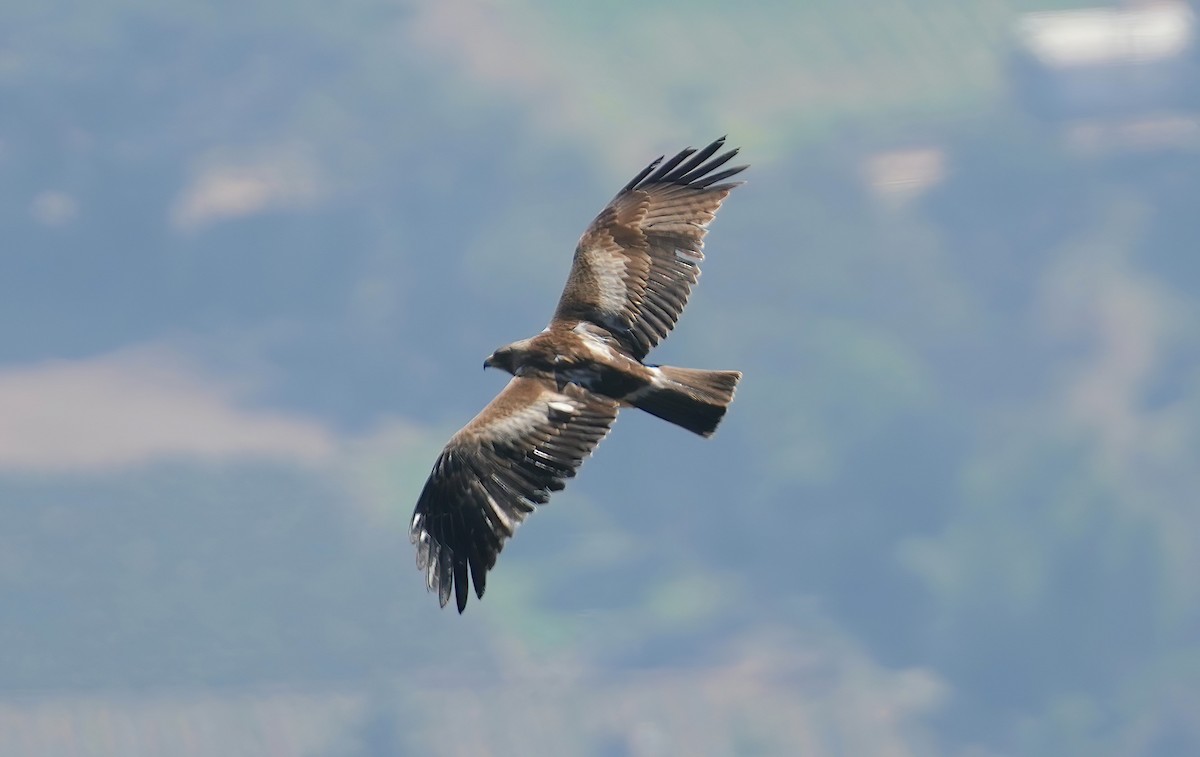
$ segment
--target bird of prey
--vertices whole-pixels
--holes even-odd
[[[699,151],[688,147],[668,160],[658,157],[624,186],[584,232],[577,245],[567,283],[548,326],[540,334],[497,349],[483,363],[514,375],[505,388],[472,420],[449,440],[434,466],[415,507],[410,534],[426,584],[444,608],[453,593],[460,614],[468,603],[468,575],[479,599],[484,595],[487,577],[505,543],[524,519],[565,483],[608,432],[621,406],[633,406],[702,436],[712,435],[732,400],[741,372],[691,369],[644,364],[644,357],[672,330],[698,278],[704,237],[723,200],[740,182],[726,181],[747,167],[722,168],[739,152],[735,148],[722,153],[724,136]]]

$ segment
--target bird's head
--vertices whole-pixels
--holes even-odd
[[[484,368],[496,368],[504,370],[510,373],[514,373],[515,368],[514,363],[514,357],[512,345],[497,349],[484,361]]]

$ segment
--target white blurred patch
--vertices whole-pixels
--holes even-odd
[[[60,191],[43,191],[36,195],[30,203],[30,214],[34,220],[40,224],[53,227],[65,225],[75,219],[78,210],[76,201],[71,195]]]
[[[867,159],[863,168],[866,180],[873,191],[882,196],[893,196],[903,200],[917,197],[944,180],[947,173],[945,150],[937,147],[920,147],[876,153]]]
[[[302,148],[274,149],[263,155],[239,158],[216,156],[201,161],[193,179],[182,189],[171,210],[171,222],[176,228],[190,230],[214,223],[273,210],[295,209],[310,205],[318,199],[321,185],[315,163]]]
[[[1180,55],[1194,42],[1195,17],[1185,2],[1163,0],[1140,8],[1118,9],[1100,7],[1066,11],[1031,13],[1021,18],[1017,28],[1018,34],[1028,49],[1046,65],[1064,67],[1106,63],[1155,60]]]
[[[82,471],[121,468],[168,458],[227,460],[250,458],[279,458],[315,463],[334,454],[336,440],[318,423],[278,412],[247,410],[237,406],[238,387],[208,378],[190,368],[180,354],[164,348],[143,348],[121,351],[96,358],[0,368],[0,469],[34,471]]]

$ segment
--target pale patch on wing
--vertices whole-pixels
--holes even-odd
[[[493,417],[489,419],[488,430],[489,436],[499,440],[510,441],[519,440],[527,436],[530,430],[537,427],[545,422],[546,414],[545,408],[541,403],[537,403],[512,411],[506,416]]]
[[[597,301],[602,311],[611,314],[619,314],[626,308],[628,292],[624,279],[626,272],[626,264],[621,256],[605,251],[588,251],[583,257],[595,276],[594,282],[597,289]]]
[[[486,500],[493,514],[499,522],[507,535],[512,537],[516,528],[520,523],[513,520],[508,514],[505,509],[490,492],[485,492]]]
[[[611,344],[603,338],[594,333],[594,326],[587,322],[581,322],[573,328],[573,332],[578,334],[581,338],[579,343],[586,348],[593,358],[600,361],[608,361],[613,359],[613,349]]]

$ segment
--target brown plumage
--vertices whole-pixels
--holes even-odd
[[[568,280],[550,323],[542,333],[497,349],[484,363],[514,375],[504,390],[448,442],[423,489],[414,512],[410,534],[429,589],[437,592],[443,607],[454,594],[460,614],[466,606],[470,581],[481,599],[488,575],[505,543],[528,514],[562,487],[610,429],[620,406],[634,406],[705,437],[712,435],[733,398],[741,373],[645,365],[642,360],[674,327],[698,278],[704,237],[723,200],[738,183],[725,181],[747,167],[721,168],[738,153],[736,148],[717,155],[724,143],[723,137],[698,152],[688,147],[664,163],[661,156],[629,182],[590,225],[579,241]]]

